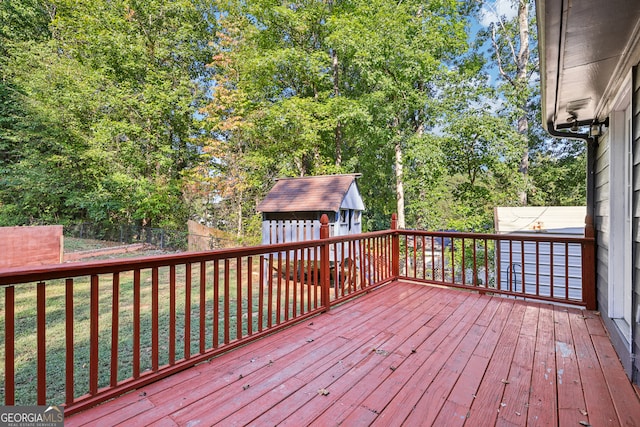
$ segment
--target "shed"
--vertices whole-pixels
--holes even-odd
[[[541,295],[551,296],[551,283],[553,283],[554,295],[564,295],[564,277],[565,271],[569,271],[569,298],[581,299],[582,293],[582,272],[581,247],[578,243],[572,244],[556,243],[540,242],[525,241],[523,245],[517,242],[500,241],[496,250],[496,265],[498,272],[498,289],[512,290],[520,293],[524,284],[525,293],[535,293],[538,285]],[[545,236],[564,237],[584,237],[586,206],[545,206],[543,207],[496,207],[494,211],[495,230],[497,234],[507,234],[517,236],[529,236],[544,233]],[[553,264],[553,275],[550,271]],[[539,276],[536,281],[536,271]]]
[[[362,233],[361,221],[364,205],[357,186],[356,180],[361,174],[343,174],[279,179],[262,202],[258,205],[257,210],[262,213],[262,244],[271,244],[319,239],[320,235],[320,219],[323,214],[328,214],[331,237]]]

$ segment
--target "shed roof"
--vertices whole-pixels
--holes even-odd
[[[520,234],[527,233],[548,233],[570,235],[583,235],[585,226],[586,206],[545,206],[543,207],[496,207],[494,217],[496,233],[501,234],[505,234],[516,233]]]
[[[339,211],[341,205],[351,186],[361,174],[345,174],[341,175],[328,175],[297,178],[289,178],[279,179],[257,208],[258,212],[293,212],[326,211],[335,212]]]

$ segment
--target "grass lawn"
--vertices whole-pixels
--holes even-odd
[[[228,264],[228,280],[225,285],[225,262],[220,262],[218,268],[218,287],[217,310],[214,309],[214,262],[206,262],[205,301],[200,300],[200,263],[192,264],[190,288],[186,284],[186,269],[184,265],[176,267],[176,360],[184,357],[186,337],[185,322],[185,302],[189,292],[191,330],[189,335],[191,355],[200,352],[200,315],[204,315],[204,348],[209,350],[214,344],[223,346],[225,326],[229,328],[231,341],[237,337],[237,307],[241,305],[241,334],[246,335],[249,327],[248,307],[251,303],[251,327],[254,333],[258,330],[259,280],[259,261],[255,257],[252,262],[251,300],[248,300],[247,259],[241,261],[241,297],[238,301],[237,261],[233,259]],[[15,337],[16,405],[36,404],[37,349],[36,336],[36,284],[16,285],[15,298]],[[65,392],[65,281],[59,280],[46,283],[47,404],[63,404]],[[73,287],[74,345],[74,385],[76,398],[86,393],[89,385],[90,277],[75,278]],[[117,299],[119,307],[118,325],[118,381],[130,378],[133,373],[133,272],[121,273]],[[100,276],[99,287],[99,388],[108,386],[110,373],[112,312],[114,297],[112,276]],[[152,364],[151,273],[150,269],[140,271],[140,372],[151,369]],[[268,285],[264,284],[265,294],[263,300],[263,327],[293,314],[293,304],[284,302],[287,292],[291,299],[295,288],[298,300],[296,311],[300,313],[300,295],[309,293],[307,287],[290,281],[288,292],[283,278],[279,292],[274,278],[272,293],[268,295]],[[169,267],[158,270],[159,282],[159,366],[169,363],[170,286]],[[0,319],[0,342],[4,343],[4,314]],[[5,293],[0,291],[0,307],[4,307]],[[225,300],[228,296],[229,312],[225,319]],[[319,288],[314,286],[315,298],[320,301]],[[3,344],[0,348],[0,357],[3,361],[5,348]],[[0,399],[4,402],[4,386],[0,391]],[[4,379],[4,363],[0,363],[1,373]],[[214,337],[214,323],[218,332]]]

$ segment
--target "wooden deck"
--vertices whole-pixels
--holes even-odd
[[[64,426],[91,425],[223,426],[328,425],[486,426],[490,425],[593,426],[640,425],[640,400],[625,375],[597,313],[564,307],[407,283],[396,282],[297,325],[84,412],[67,418]]]

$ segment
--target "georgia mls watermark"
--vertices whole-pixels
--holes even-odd
[[[63,427],[64,423],[64,415],[62,406],[55,406],[0,406],[0,427]]]

